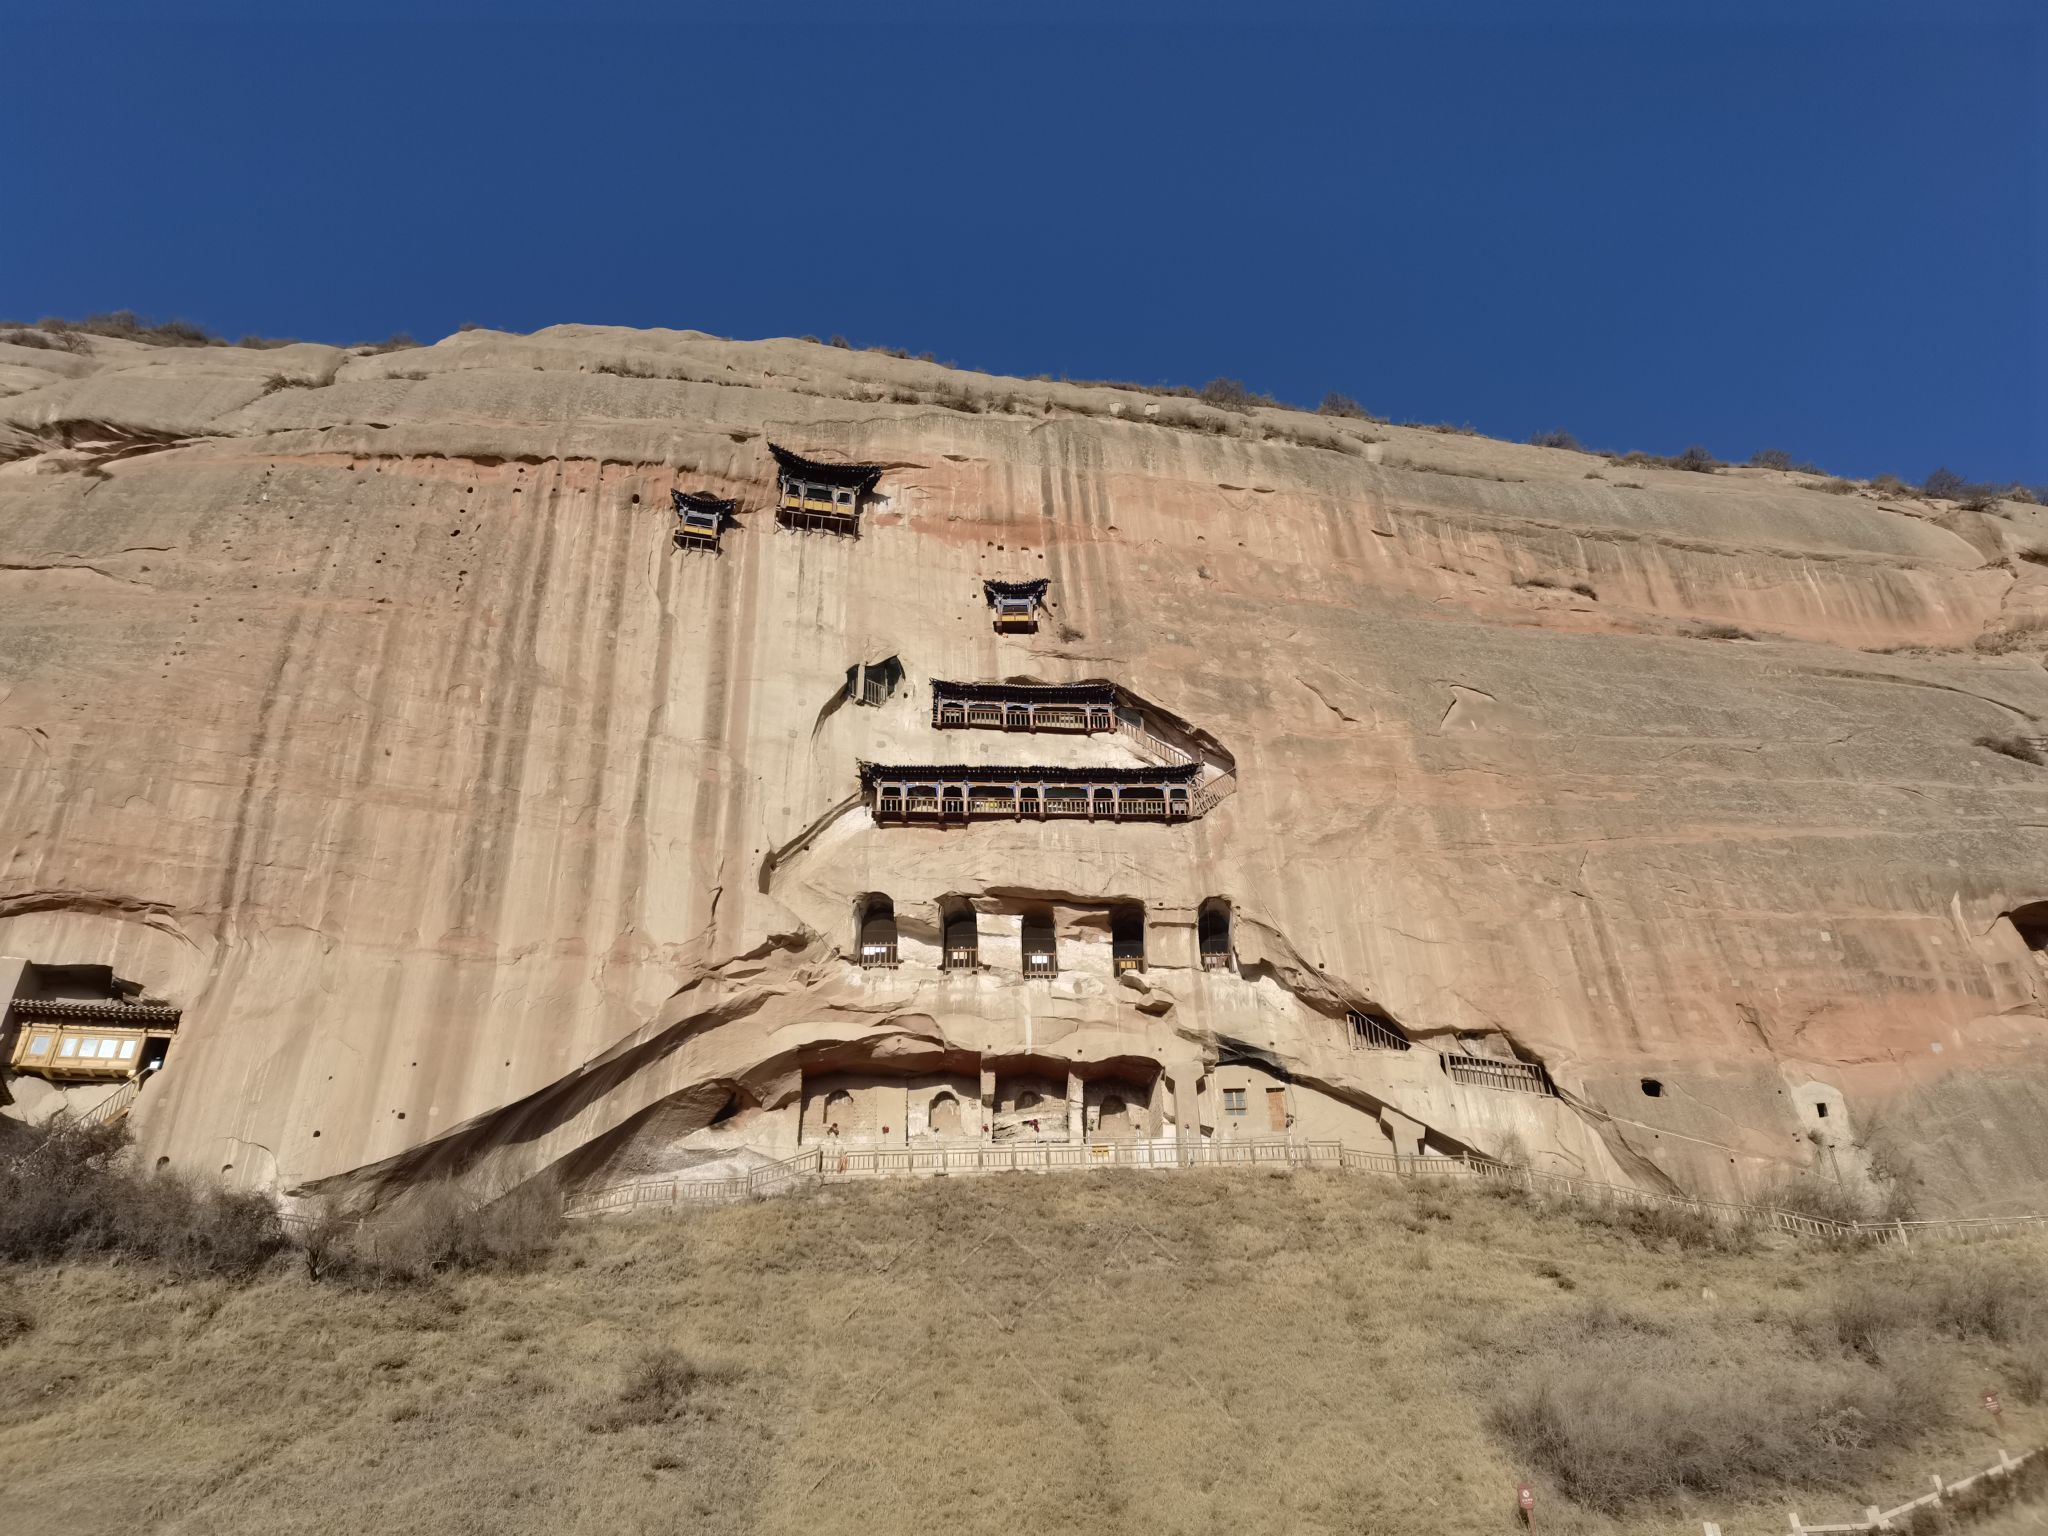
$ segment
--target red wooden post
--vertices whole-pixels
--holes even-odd
[[[1521,1481],[1517,1488],[1517,1500],[1524,1524],[1533,1530],[1534,1495],[1532,1486],[1526,1481]]]

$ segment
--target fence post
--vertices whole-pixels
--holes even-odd
[[[1797,1510],[1789,1512],[1789,1527],[1794,1536],[1802,1536],[1804,1529]]]
[[[1938,1505],[1947,1498],[1947,1494],[1944,1482],[1940,1474],[1932,1474],[1932,1482],[1935,1499]]]
[[[1703,1521],[1703,1536],[1721,1536],[1720,1526],[1715,1522]]]
[[[1867,1505],[1865,1511],[1866,1528],[1873,1530],[1885,1528],[1885,1524],[1881,1518],[1881,1511],[1877,1505]]]

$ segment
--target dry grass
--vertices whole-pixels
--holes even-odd
[[[2045,1249],[2017,1238],[1903,1255],[1716,1246],[1687,1233],[1609,1228],[1474,1191],[1419,1191],[1364,1176],[1101,1173],[884,1183],[666,1219],[572,1225],[549,1260],[523,1274],[469,1269],[398,1287],[316,1283],[282,1262],[253,1283],[166,1282],[152,1265],[98,1262],[14,1268],[0,1286],[38,1325],[6,1347],[0,1378],[0,1454],[10,1469],[9,1505],[46,1533],[172,1528],[213,1532],[808,1532],[846,1527],[988,1533],[1087,1525],[1131,1532],[1487,1532],[1510,1529],[1516,1478],[1534,1478],[1546,1532],[1587,1535],[1782,1528],[1786,1506],[1833,1518],[1993,1459],[1974,1399],[2018,1347],[1985,1336],[1972,1290],[1897,1322],[1877,1364],[1837,1338],[1837,1288],[1917,1293],[1958,1251],[1987,1266],[2040,1262]],[[1587,1419],[1608,1398],[1643,1409],[1633,1443],[1683,1450],[1698,1506],[1612,1457],[1628,1446]],[[2012,1391],[2005,1426],[2015,1444],[2048,1435],[2048,1412]],[[1755,1450],[1760,1425],[1810,1454]],[[1572,1448],[1552,1465],[1523,1433]]]

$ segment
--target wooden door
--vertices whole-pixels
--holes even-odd
[[[1277,1087],[1267,1089],[1266,1098],[1270,1130],[1283,1134],[1287,1129],[1288,1118],[1285,1099],[1285,1089]]]

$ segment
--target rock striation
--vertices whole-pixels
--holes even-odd
[[[1789,1174],[1908,1180],[1931,1209],[2048,1208],[2047,771],[2026,759],[2047,715],[2048,527],[2032,505],[1961,509],[1764,469],[1698,474],[1379,423],[983,375],[803,342],[562,325],[527,337],[472,330],[416,351],[161,349],[84,337],[70,350],[0,345],[0,954],[47,966],[98,966],[183,1011],[166,1065],[134,1102],[142,1155],[295,1193],[332,1185],[365,1199],[440,1173],[503,1189],[548,1168],[585,1184],[776,1157],[823,1136],[842,1145],[1307,1135],[1428,1152],[1471,1148],[1646,1186],[1750,1198]],[[1048,781],[1192,762],[1196,815],[878,817],[861,764],[1060,770]],[[932,684],[1110,685],[1118,717],[1107,731],[940,728]],[[822,463],[879,466],[855,536],[783,526],[773,445]],[[674,491],[733,502],[714,547],[679,547]],[[998,630],[984,584],[1045,580],[1035,625]],[[85,1090],[11,1074],[7,1114],[42,1116]]]

